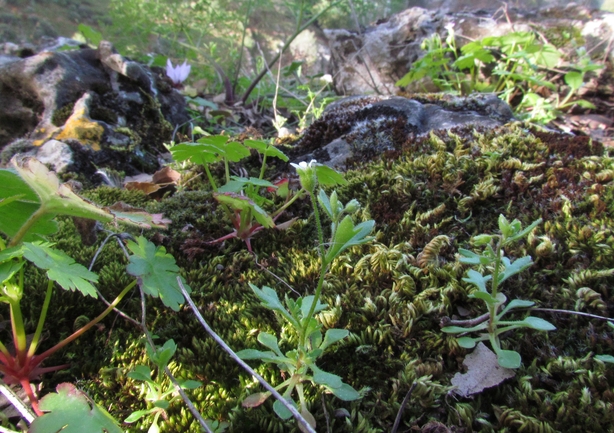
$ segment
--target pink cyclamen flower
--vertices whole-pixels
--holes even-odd
[[[191,69],[191,65],[187,64],[187,61],[184,61],[182,65],[173,66],[170,60],[171,59],[167,59],[166,72],[167,75],[172,81],[175,86],[181,85],[182,82],[186,80],[189,74]]]

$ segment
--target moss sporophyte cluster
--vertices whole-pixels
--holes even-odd
[[[70,395],[81,410],[99,413],[90,431],[118,431],[118,423],[92,402],[98,402],[129,430],[158,427],[159,431],[284,431],[329,428],[333,431],[389,431],[396,417],[409,426],[424,422],[425,417],[452,426],[477,427],[491,431],[513,428],[582,431],[588,421],[606,426],[613,422],[610,394],[614,378],[604,362],[612,351],[612,332],[605,322],[584,316],[552,314],[545,307],[607,317],[613,262],[614,236],[608,210],[613,206],[612,176],[614,161],[606,150],[580,138],[563,138],[516,123],[485,134],[472,131],[440,132],[407,144],[394,159],[379,159],[343,176],[313,161],[296,165],[300,185],[293,192],[286,182],[265,182],[266,160],[285,157],[270,143],[233,141],[227,137],[212,137],[174,147],[196,163],[190,170],[204,170],[207,183],[147,205],[149,212],[95,206],[80,199],[32,159],[14,160],[14,171],[0,170],[4,185],[0,212],[10,212],[11,218],[1,218],[8,239],[0,253],[4,300],[12,310],[15,352],[1,350],[4,377],[25,384],[43,372],[40,362],[55,352],[54,363],[74,366],[54,373],[55,382],[73,381],[75,368],[90,370],[92,379],[77,383],[94,401],[66,383],[34,403],[43,414],[32,423],[43,432],[50,421],[72,422],[61,403]],[[88,271],[69,257],[92,257],[97,250],[82,245],[71,221],[56,217],[64,214],[107,221],[120,219],[140,227],[160,225],[168,218],[178,222],[156,241],[165,243],[172,255],[141,236],[128,243],[128,267],[121,264],[119,245],[108,244],[97,256],[95,267]],[[488,341],[502,365],[517,368],[518,375],[470,400],[456,399],[443,405],[467,348],[482,340]],[[47,310],[86,325],[65,341],[52,329],[48,339],[62,342],[44,352],[37,351]],[[108,206],[120,198],[145,204],[134,192],[103,188],[87,194]],[[234,363],[229,363],[222,345],[202,331],[204,327],[252,365],[263,386]],[[55,284],[95,296],[117,298],[105,309],[67,290],[50,295]],[[126,318],[108,324],[110,332],[87,332],[117,305]],[[33,339],[24,341],[28,321],[20,318],[26,312],[43,311]],[[246,162],[247,176],[229,176],[233,157]],[[290,223],[277,230],[261,223],[287,214]],[[232,152],[260,154],[258,168]],[[206,234],[198,254],[189,254],[198,233]],[[58,231],[56,246],[35,240]],[[439,329],[440,320],[460,313],[469,319],[451,317],[450,328]],[[200,325],[189,308],[179,306],[188,300],[202,320]],[[399,403],[411,388],[411,396],[401,412]],[[253,241],[249,253],[236,240]],[[127,296],[138,287],[142,298]],[[162,303],[148,301],[148,294],[161,299]],[[189,222],[193,234],[181,230]],[[42,287],[45,297],[35,296]]]

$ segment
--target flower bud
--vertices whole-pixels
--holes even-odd
[[[360,204],[356,199],[352,199],[351,201],[347,203],[344,209],[344,212],[348,214],[352,214],[356,212],[360,208]]]
[[[316,168],[317,164],[316,160],[312,160],[308,163],[303,161],[298,164],[291,163],[291,165],[295,167],[302,187],[310,193],[314,193],[315,189],[317,185]]]

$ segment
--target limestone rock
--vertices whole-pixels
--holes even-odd
[[[33,147],[32,154],[47,158],[49,164],[57,168],[91,174],[101,167],[107,167],[133,174],[139,171],[155,171],[159,166],[157,155],[166,151],[162,143],[170,141],[174,127],[188,120],[184,98],[171,87],[163,70],[159,68],[149,68],[119,55],[109,42],[102,41],[98,49],[83,48],[67,51],[44,51],[37,54],[20,52],[12,46],[4,49],[11,54],[2,56],[0,63],[0,126],[0,148],[17,148],[23,146],[7,146],[16,141],[28,140]],[[48,160],[59,148],[63,157],[57,161]],[[6,155],[14,151],[5,149],[3,161]],[[71,158],[65,157],[70,148]],[[26,57],[16,57],[14,52]],[[60,146],[55,142],[62,142],[65,146]],[[51,140],[51,145],[45,146]]]
[[[495,95],[487,94],[477,94],[470,97],[458,97],[450,95],[439,94],[437,95],[417,95],[410,99],[398,96],[373,96],[347,97],[329,105],[321,118],[315,121],[306,131],[299,143],[300,155],[294,160],[298,161],[314,159],[332,167],[342,167],[348,159],[356,161],[370,159],[386,151],[400,150],[408,138],[423,136],[431,131],[464,127],[491,129],[503,125],[514,118],[509,106]]]
[[[611,55],[612,45],[603,43],[614,36],[614,14],[603,11],[596,11],[571,3],[565,6],[534,10],[522,10],[511,7],[505,14],[497,3],[491,10],[476,9],[472,12],[447,12],[440,10],[428,10],[416,7],[403,11],[361,33],[344,30],[325,30],[331,53],[331,74],[334,78],[335,89],[339,94],[348,95],[381,94],[387,95],[396,93],[395,83],[409,71],[413,63],[425,54],[420,45],[424,39],[438,32],[444,40],[447,35],[446,26],[453,25],[456,36],[456,43],[459,48],[469,41],[489,36],[499,36],[515,31],[527,31],[537,29],[543,32],[553,31],[559,34],[567,29],[577,32],[584,40],[587,50],[595,55],[609,49],[607,55]]]

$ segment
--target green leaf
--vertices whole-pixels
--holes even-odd
[[[23,260],[17,261],[12,260],[0,263],[0,283],[6,282],[16,274],[23,266],[25,262]]]
[[[264,332],[260,332],[257,338],[260,343],[272,350],[278,355],[283,357],[283,354],[279,348],[277,338],[271,334]]]
[[[484,276],[480,273],[472,269],[467,272],[467,278],[463,278],[463,282],[464,281],[474,284],[478,289],[481,292],[487,293],[486,283],[492,279],[492,276],[488,275],[489,276]]]
[[[475,265],[479,265],[481,262],[481,258],[482,256],[475,253],[469,250],[461,248],[459,248],[459,254],[463,257],[460,257],[459,261],[464,264]]]
[[[488,304],[491,305],[496,305],[500,303],[500,300],[495,297],[493,297],[490,293],[486,292],[477,291],[469,295],[470,298],[473,298],[482,300]]]
[[[136,365],[133,370],[128,373],[126,376],[132,379],[141,381],[148,382],[152,381],[151,375],[151,371],[149,367],[144,365]]]
[[[251,215],[255,218],[257,222],[266,228],[271,228],[276,225],[269,214],[250,199],[244,196],[228,192],[230,193],[220,194],[214,193],[214,198],[220,202],[225,204],[236,210],[239,210],[240,212],[251,211]]]
[[[342,174],[327,166],[319,164],[315,166],[315,170],[317,179],[320,184],[326,186],[347,185],[348,183]]]
[[[527,327],[533,329],[544,331],[551,331],[557,328],[549,322],[543,319],[535,317],[530,316],[521,321],[500,321],[499,323],[503,325],[511,325],[521,327]]]
[[[90,282],[98,282],[98,276],[80,264],[76,263],[73,259],[60,250],[56,250],[47,245],[31,243],[24,243],[24,257],[41,269],[47,270],[47,277],[51,280],[56,282],[65,290],[79,290],[82,294],[91,296],[97,299],[97,294],[95,289]]]
[[[583,83],[584,74],[580,72],[576,71],[571,71],[564,75],[564,77],[565,83],[574,91],[578,90],[582,85]]]
[[[30,426],[29,433],[80,433],[86,432],[91,433],[122,433],[122,430],[112,416],[102,408],[89,399],[85,394],[78,390],[71,383],[61,383],[56,388],[57,393],[51,393],[42,398],[39,406],[42,411],[49,412],[35,419]]]
[[[479,341],[479,339],[475,339],[470,337],[461,337],[457,339],[459,346],[468,349],[474,348],[476,345],[477,341]]]
[[[488,321],[486,321],[472,327],[447,326],[442,328],[441,329],[442,332],[451,333],[462,333],[473,332],[477,331],[484,330],[486,329],[488,325]]]
[[[134,254],[129,257],[130,262],[126,268],[127,273],[138,278],[139,285],[144,292],[154,297],[159,297],[165,305],[175,311],[179,311],[179,305],[185,301],[177,281],[179,274],[179,267],[176,265],[174,257],[166,252],[165,248],[161,246],[157,247],[151,242],[142,236],[138,236],[137,242],[132,241],[128,241],[127,247]],[[186,290],[190,293],[191,289],[181,277],[181,280]]]
[[[286,420],[292,417],[292,414],[288,408],[280,402],[281,401],[276,400],[273,405],[274,410],[277,415],[283,420]],[[289,403],[298,408],[297,404],[290,398],[286,396],[286,399]]]
[[[338,398],[344,401],[353,401],[361,398],[360,394],[352,387],[349,384],[343,383],[340,387],[334,388],[326,388],[331,392]]]
[[[608,363],[614,363],[614,356],[608,355],[595,355],[595,357],[594,358],[600,361]]]
[[[218,152],[218,148],[210,144],[188,143],[180,143],[169,149],[175,161],[180,162],[190,160],[194,163],[202,165],[213,163],[222,159]]]
[[[516,308],[527,308],[533,306],[535,303],[531,301],[521,300],[517,299],[513,300],[507,305],[505,307],[497,316],[498,320],[499,319],[509,311]]]
[[[300,329],[300,325],[292,315],[288,312],[279,299],[276,292],[271,288],[267,286],[263,286],[261,290],[256,286],[251,283],[249,283],[250,288],[253,290],[257,297],[261,300],[262,304],[268,308],[278,312],[296,329]]]
[[[324,190],[320,188],[317,199],[321,206],[325,211],[330,219],[334,219],[334,215],[332,207],[328,196]]]
[[[171,339],[166,341],[162,347],[157,347],[155,353],[152,357],[152,361],[161,369],[163,369],[167,366],[177,349],[177,346],[173,339]]]
[[[179,381],[181,389],[195,389],[203,385],[202,384],[202,383],[198,381],[192,380],[187,380],[183,381]]]
[[[253,177],[247,178],[232,176],[232,180],[218,189],[218,193],[225,193],[230,192],[237,193],[243,190],[246,185],[252,185],[258,187],[268,187],[277,188],[274,184],[268,181]]]
[[[130,414],[124,421],[126,423],[132,423],[149,414],[156,412],[158,410],[155,408],[151,408],[151,409],[135,411]]]
[[[278,364],[285,363],[289,365],[294,365],[295,363],[292,359],[284,356],[279,356],[270,351],[261,351],[254,349],[245,349],[237,352],[237,356],[244,360],[260,360],[264,362],[269,362]]]
[[[301,314],[303,318],[306,318],[311,308],[313,301],[315,297],[313,295],[309,295],[301,299]],[[318,298],[317,304],[314,310],[314,314],[323,311],[328,305],[320,302]]]
[[[314,382],[332,389],[341,387],[343,383],[340,376],[323,371],[313,364],[308,365],[313,372],[313,378]]]
[[[372,237],[367,237],[374,227],[375,221],[371,220],[363,222],[355,226],[350,216],[347,214],[337,227],[332,244],[326,254],[325,259],[327,263],[331,263],[333,259],[346,249],[352,246],[363,244],[372,240]]]
[[[91,27],[87,25],[83,24],[78,24],[78,30],[86,39],[88,41],[94,46],[97,47],[103,39],[102,34]]]
[[[497,359],[500,366],[506,368],[515,369],[521,367],[521,357],[519,353],[515,351],[507,350],[499,350],[497,353]]]
[[[318,347],[323,351],[330,346],[335,343],[345,338],[349,335],[349,331],[345,329],[328,329],[325,334],[322,344]]]
[[[502,257],[501,260],[505,267],[503,273],[500,273],[498,279],[500,284],[501,283],[510,277],[519,273],[531,266],[533,262],[531,256],[524,256],[512,262],[506,257]]]
[[[284,161],[284,162],[288,162],[289,158],[282,152],[277,148],[266,142],[257,140],[245,140],[243,144],[248,147],[256,150],[263,155],[275,157]]]
[[[245,398],[242,402],[242,407],[250,408],[259,406],[267,400],[271,396],[270,392],[260,392],[252,394]]]

